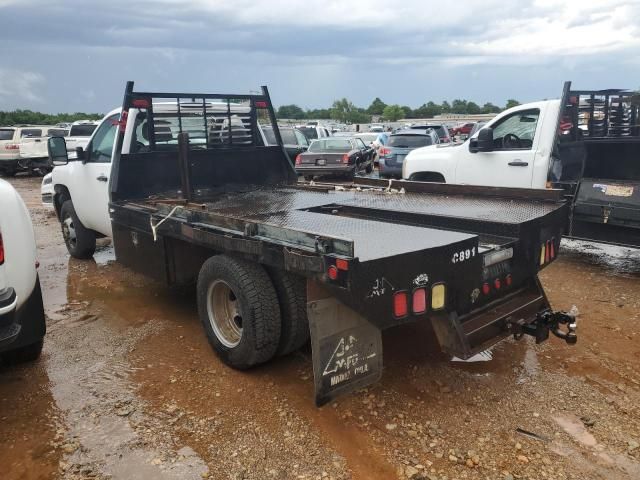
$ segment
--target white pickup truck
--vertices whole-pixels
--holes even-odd
[[[34,360],[41,354],[46,327],[41,290],[37,273],[36,246],[29,213],[23,201],[13,187],[6,181],[0,179],[0,264],[0,357],[6,364]]]
[[[466,184],[529,188],[545,188],[551,161],[551,155],[556,136],[556,131],[561,100],[550,100],[520,105],[502,112],[462,144],[452,145],[443,144],[433,147],[420,148],[408,153],[403,166],[403,178],[414,180]],[[492,139],[486,138],[488,133],[492,133]]]
[[[561,188],[572,202],[566,230],[568,236],[636,247],[640,247],[640,110],[636,92],[618,89],[596,90],[571,90],[571,82],[565,82],[561,99],[536,102],[517,106],[500,113],[460,145],[423,147],[408,154],[403,165],[403,178],[420,181],[537,189]]]

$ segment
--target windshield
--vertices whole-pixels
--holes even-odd
[[[49,129],[48,132],[48,136],[53,137],[65,137],[68,135],[68,131],[64,129]]]
[[[280,132],[283,144],[288,145],[297,145],[298,143],[297,139],[292,129],[285,129],[281,128]],[[277,145],[273,128],[264,128],[263,130],[268,144],[271,145]]]
[[[41,137],[42,135],[42,130],[40,129],[22,129],[21,132],[21,137]]]
[[[446,132],[445,128],[441,125],[416,125],[411,127],[411,129],[416,129],[423,130],[428,129],[430,128],[434,130],[440,138],[446,138]]]
[[[12,140],[15,130],[11,129],[2,129],[4,130],[0,130],[0,140]]]
[[[317,130],[313,127],[300,127],[299,130],[310,140],[319,138],[318,137],[318,135]]]
[[[88,137],[92,134],[96,127],[96,125],[92,124],[81,124],[77,125],[72,125],[68,136],[75,137]]]
[[[309,148],[308,152],[315,152],[334,151],[343,152],[350,151],[352,148],[351,141],[344,139],[325,139],[321,140],[317,140],[312,143]]]
[[[430,135],[394,135],[389,138],[388,146],[392,147],[403,148],[415,148],[432,145],[432,141]]]
[[[367,145],[377,140],[379,135],[378,133],[373,133],[371,134],[360,134],[354,135],[355,138],[359,138]]]

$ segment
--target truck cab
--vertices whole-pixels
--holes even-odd
[[[418,181],[430,181],[463,184],[527,188],[545,188],[560,105],[559,99],[525,104],[514,107],[499,114],[471,137],[461,144],[416,149],[407,156],[403,168],[403,178]],[[486,137],[491,132],[491,138]]]

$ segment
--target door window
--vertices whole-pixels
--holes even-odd
[[[110,163],[115,139],[115,135],[118,128],[118,123],[119,115],[117,114],[106,119],[98,128],[91,142],[90,154],[88,160],[89,162],[106,163]]]
[[[502,119],[493,127],[494,147],[495,150],[530,150],[532,147],[540,112],[538,108],[530,110],[516,112]]]
[[[297,144],[303,146],[308,146],[309,142],[306,136],[299,131],[298,130],[294,130],[294,134],[295,134],[297,140]]]

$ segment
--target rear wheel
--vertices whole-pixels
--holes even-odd
[[[203,264],[198,277],[197,292],[199,316],[211,345],[224,362],[234,368],[246,369],[269,360],[276,354],[280,342],[281,328],[280,310],[275,287],[262,265],[223,255],[210,258]]]
[[[305,181],[309,181],[309,182],[313,180],[314,178],[314,176],[312,175],[305,175],[304,177]]]
[[[71,200],[66,200],[61,207],[60,217],[62,232],[64,241],[71,256],[80,259],[87,259],[92,257],[95,251],[96,245],[96,237],[95,232],[86,228],[78,218]]]
[[[373,163],[370,163],[366,166],[365,171],[367,174],[371,174],[373,170]]]
[[[2,360],[9,365],[14,365],[34,361],[38,359],[41,353],[43,346],[43,339],[41,339],[36,342],[2,354]]]
[[[277,353],[279,355],[286,355],[299,349],[307,343],[309,339],[309,329],[307,313],[306,279],[282,270],[273,268],[268,270],[269,275],[273,282],[277,293],[282,320],[281,329],[281,336]]]

